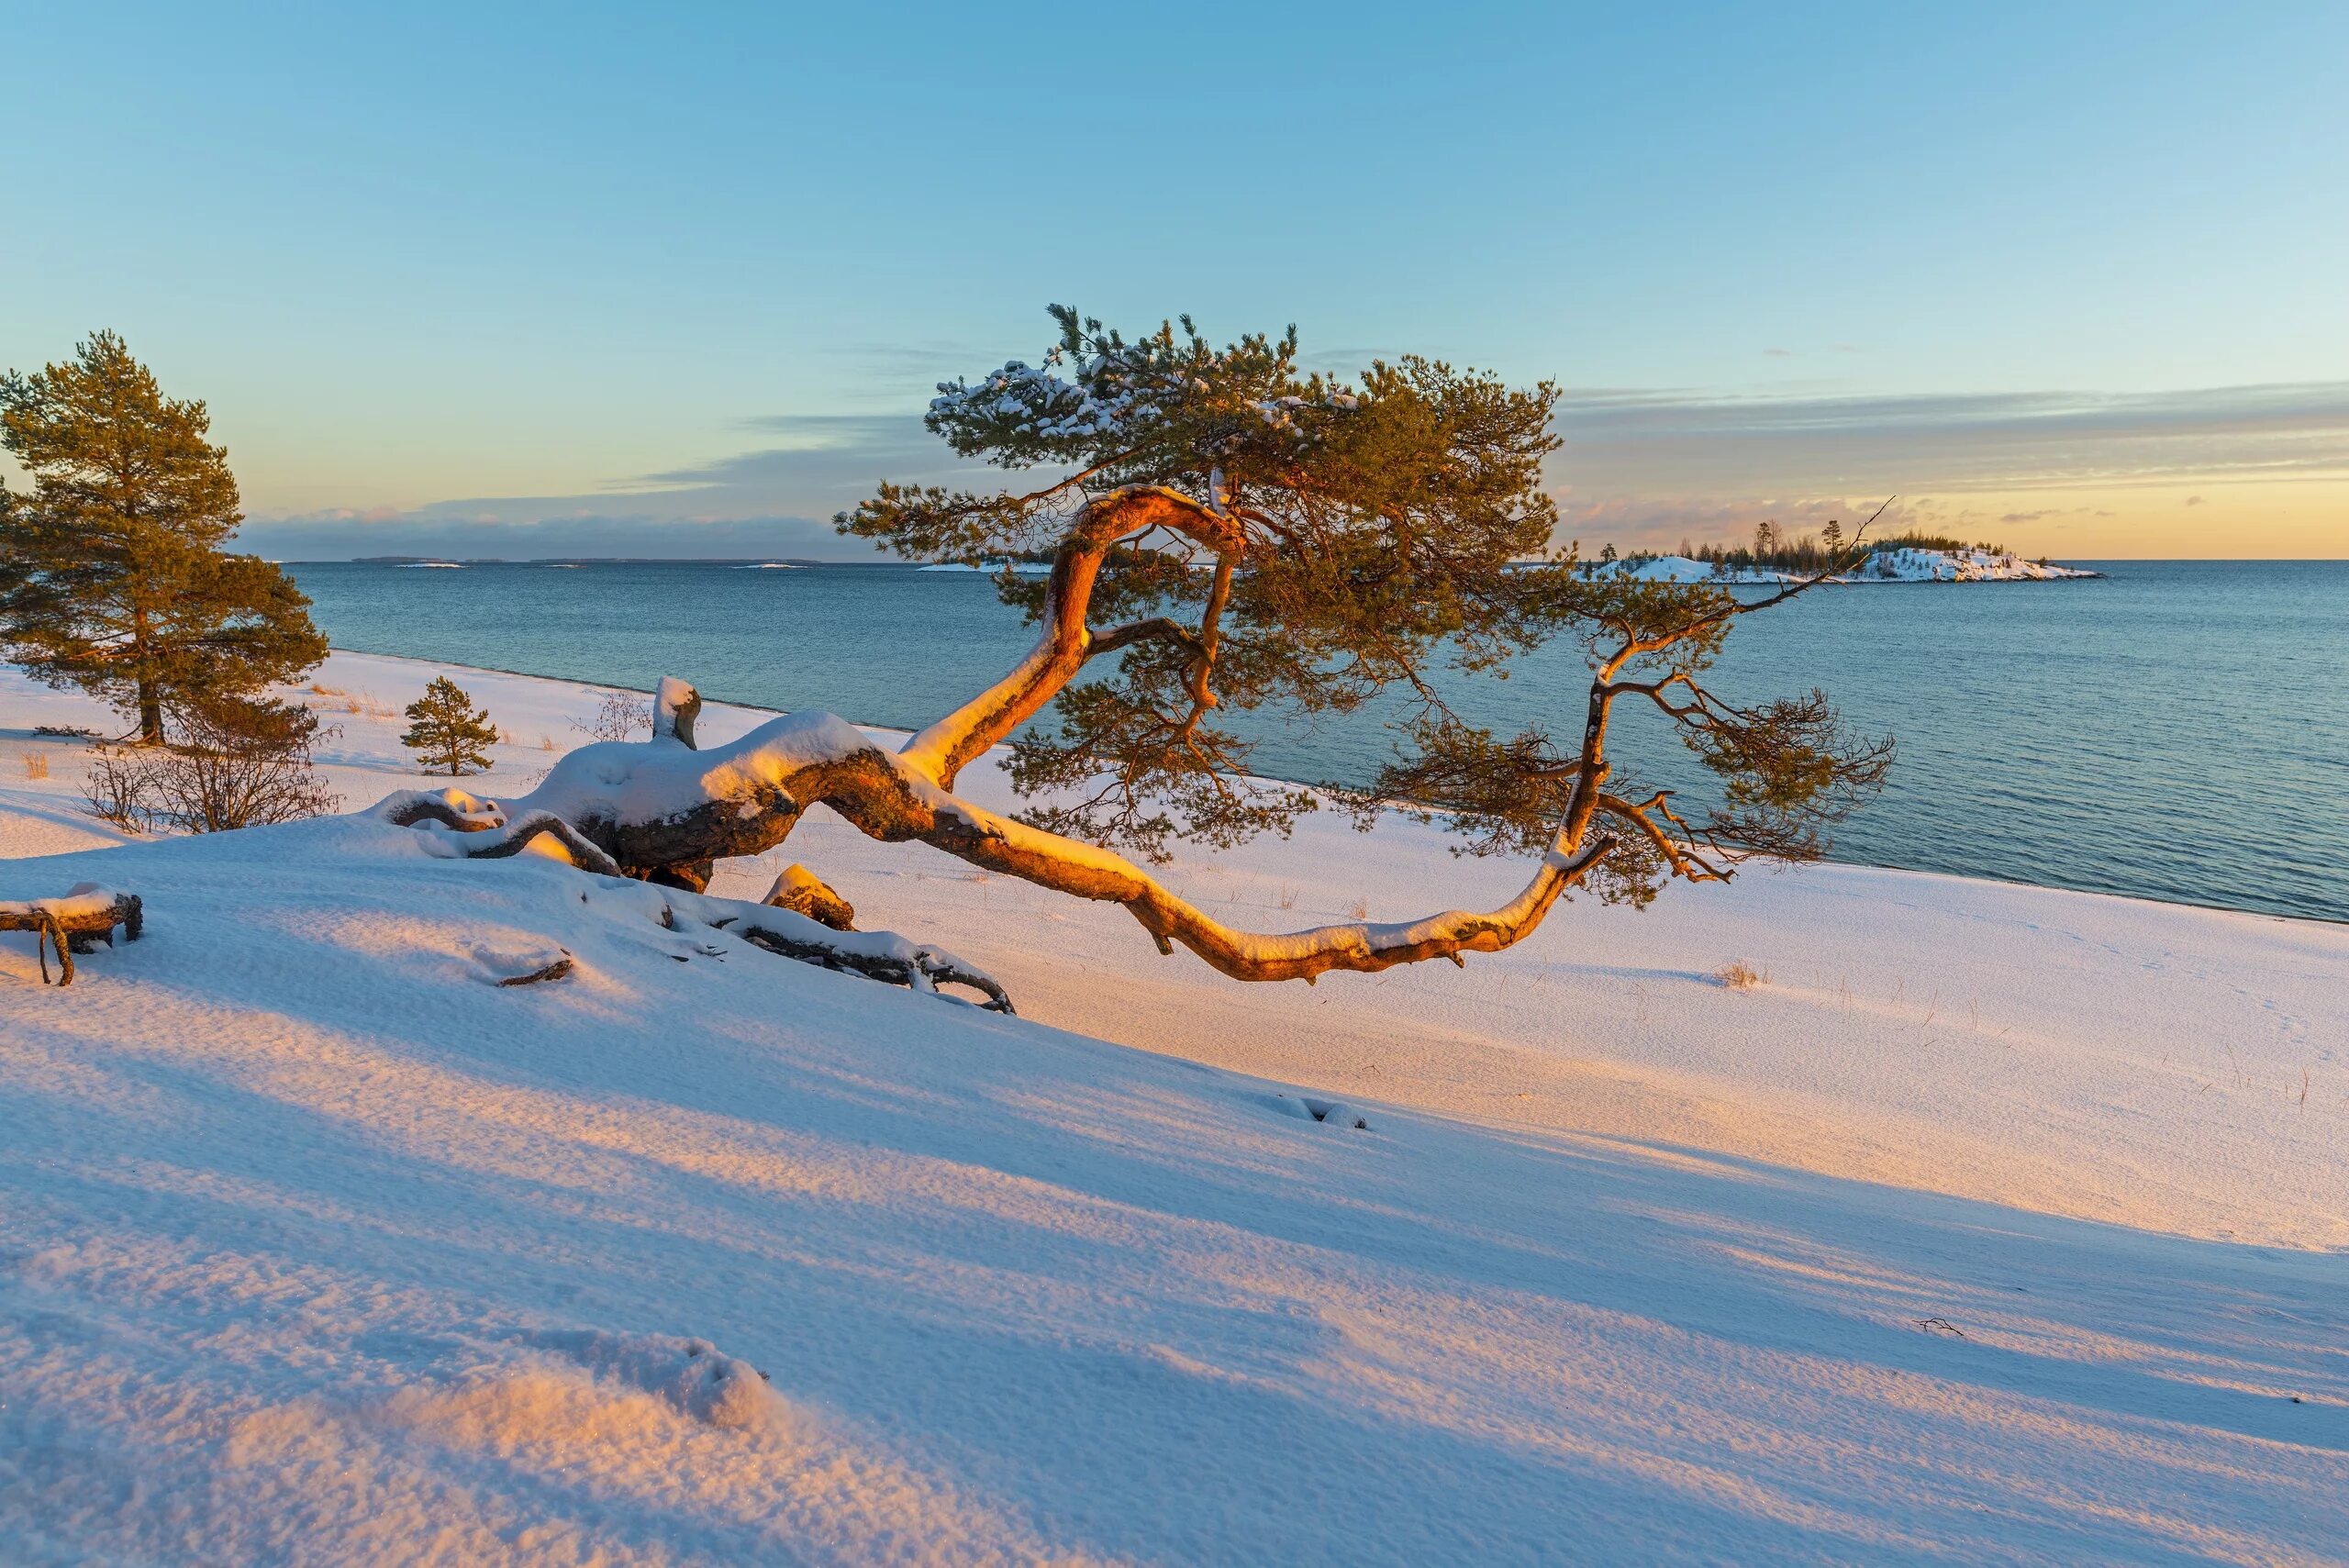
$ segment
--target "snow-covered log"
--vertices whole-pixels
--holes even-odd
[[[28,930],[35,932],[42,981],[48,983],[47,951],[53,944],[61,963],[59,985],[70,985],[74,976],[73,953],[87,952],[101,935],[111,946],[116,929],[120,929],[128,940],[139,940],[143,931],[143,904],[139,895],[84,882],[61,896],[23,900],[0,900],[0,930]]]

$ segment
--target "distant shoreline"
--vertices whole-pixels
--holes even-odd
[[[855,562],[785,557],[630,557],[456,558],[428,556],[385,556],[329,559],[283,559],[276,563],[291,567],[357,565],[430,568],[633,566],[870,570],[960,575],[993,575],[998,567],[883,560]],[[2051,562],[2057,570],[2043,577],[1991,575],[1954,577],[1846,575],[1829,578],[1824,585],[1968,584],[2005,582],[2081,581],[2107,578],[2110,573],[2096,567]],[[1681,579],[1664,579],[1729,587],[1768,587],[1803,580],[1799,573],[1735,572]],[[1015,562],[1021,573],[1040,574],[1049,570],[1049,562]],[[2215,560],[2207,562],[2144,562],[2149,564],[2228,565],[2239,562]],[[2269,563],[2246,558],[2245,563]]]
[[[409,555],[386,555],[354,558],[309,560],[287,559],[279,563],[295,566],[338,565],[375,565],[462,567],[507,565],[529,566],[640,565],[758,566],[896,566],[904,563],[890,562],[853,562],[772,556],[725,558],[626,557],[462,558]]]

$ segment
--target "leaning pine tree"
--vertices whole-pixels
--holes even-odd
[[[485,771],[491,763],[487,749],[498,737],[484,710],[475,708],[469,695],[446,677],[439,675],[429,683],[423,696],[404,710],[412,725],[402,736],[402,744],[417,752],[429,771],[459,777],[469,771]]]
[[[111,703],[133,718],[141,742],[164,740],[166,714],[202,710],[217,724],[272,684],[295,678],[324,659],[328,644],[307,617],[307,600],[273,563],[224,549],[240,521],[239,493],[223,449],[207,443],[208,417],[204,403],[163,398],[153,376],[112,332],[99,332],[80,346],[72,361],[0,377],[0,439],[34,482],[28,495],[0,489],[0,640],[7,658],[52,685],[77,687]]]
[[[1847,737],[1823,693],[1737,704],[1709,685],[1709,671],[1738,622],[1809,589],[1819,578],[1745,601],[1723,588],[1589,574],[1551,542],[1557,517],[1541,482],[1555,394],[1410,357],[1343,383],[1297,370],[1295,333],[1214,348],[1185,323],[1133,340],[1056,307],[1061,339],[1043,361],[941,386],[925,422],[962,457],[1037,475],[1030,484],[977,491],[885,484],[837,526],[917,561],[1050,560],[1049,578],[1000,577],[1001,593],[1041,626],[1037,645],[1011,672],[891,751],[829,714],[794,714],[709,752],[694,750],[692,688],[666,684],[651,742],[581,748],[510,808],[456,795],[397,797],[380,809],[392,820],[478,830],[461,853],[496,855],[551,833],[584,864],[698,892],[716,861],[770,850],[818,802],[876,839],[922,840],[982,868],[1126,909],[1166,953],[1180,944],[1232,978],[1274,981],[1499,950],[1521,939],[1571,887],[1642,905],[1669,878],[1724,880],[1746,859],[1816,856],[1823,830],[1881,784],[1891,747]],[[1394,805],[1454,828],[1470,851],[1532,855],[1531,880],[1502,907],[1267,935],[1233,930],[1145,871],[1180,840],[1229,848],[1315,807],[1314,793],[1250,776],[1247,743],[1227,715],[1344,716],[1389,691],[1406,699],[1395,763],[1348,802],[1365,817]],[[1544,726],[1497,736],[1456,710],[1457,695],[1530,651],[1563,639],[1587,658],[1589,681],[1561,705],[1562,741]],[[1614,725],[1624,702],[1659,720],[1715,778],[1709,807],[1683,809],[1671,791],[1639,783],[1616,753]],[[809,929],[705,897],[706,917],[816,961],[860,968],[847,938],[827,951]],[[1011,781],[1031,806],[1008,818],[954,794],[961,772],[1008,739]],[[767,901],[841,925],[845,906],[804,868],[790,868]],[[1050,704],[1050,724],[1012,739]]]

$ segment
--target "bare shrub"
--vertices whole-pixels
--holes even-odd
[[[50,777],[50,771],[49,754],[44,751],[29,749],[19,753],[25,777],[29,781],[44,780]]]
[[[158,828],[156,795],[149,782],[150,758],[139,750],[105,748],[96,751],[84,783],[84,797],[90,814],[126,832],[143,835]]]
[[[596,714],[589,721],[572,720],[572,728],[602,741],[628,741],[640,729],[650,736],[652,726],[652,709],[649,699],[635,694],[607,691],[604,695]]]
[[[1715,978],[1727,988],[1740,992],[1747,991],[1767,983],[1769,977],[1765,972],[1758,971],[1741,960],[1733,962],[1716,973]]]
[[[339,807],[341,798],[313,768],[313,747],[321,731],[314,716],[300,706],[243,703],[172,716],[174,742],[161,747],[102,749],[95,758],[83,792],[92,814],[133,834],[170,828],[191,832],[224,831],[323,815]]]

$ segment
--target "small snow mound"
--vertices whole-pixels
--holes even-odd
[[[562,946],[545,942],[524,941],[507,943],[473,942],[466,950],[481,979],[499,986],[517,986],[541,981],[561,979],[573,972],[573,955]]]
[[[1341,1101],[1313,1096],[1292,1096],[1285,1094],[1275,1096],[1276,1106],[1286,1114],[1303,1120],[1354,1130],[1369,1130],[1369,1124],[1364,1117]]]
[[[562,1330],[526,1335],[523,1341],[576,1362],[597,1377],[623,1383],[657,1398],[687,1418],[716,1428],[732,1429],[776,1425],[788,1418],[789,1407],[769,1385],[767,1374],[750,1362],[720,1351],[707,1340],[607,1333],[597,1330]]]

